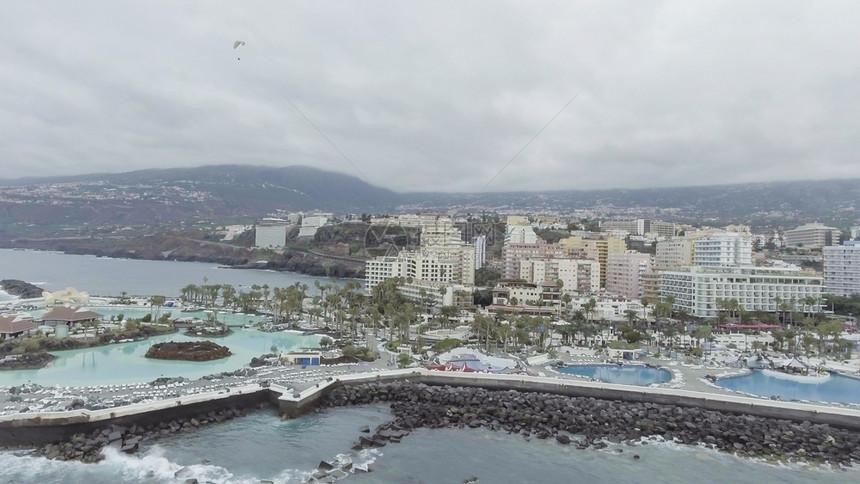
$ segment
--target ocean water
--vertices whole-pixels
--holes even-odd
[[[184,312],[179,308],[162,307],[158,308],[151,308],[147,305],[131,306],[95,306],[91,305],[83,308],[101,314],[103,319],[107,321],[121,314],[128,318],[140,318],[149,315],[156,319],[161,316],[168,315],[171,319],[182,318],[198,318],[206,321],[211,316],[204,311],[192,311]],[[259,315],[218,311],[217,316],[218,322],[225,323],[231,326],[243,326],[247,324],[253,324],[264,320],[267,316]],[[37,319],[49,310],[47,307],[42,309],[28,310],[26,312]]]
[[[661,368],[654,368],[641,365],[614,365],[597,364],[593,365],[572,365],[557,369],[562,373],[584,376],[605,382],[612,383],[643,386],[647,386],[657,383],[667,382],[671,380],[673,375],[671,371]]]
[[[817,383],[810,383],[774,377],[757,370],[748,375],[736,377],[718,379],[715,384],[731,390],[766,397],[777,396],[783,400],[804,400],[824,402],[836,402],[860,404],[860,380],[843,376],[833,373],[828,381]]]
[[[348,481],[362,483],[458,483],[471,476],[479,477],[481,483],[572,482],[653,483],[726,483],[730,482],[831,483],[860,482],[860,469],[836,470],[795,465],[773,465],[732,456],[708,449],[663,442],[631,445],[612,445],[602,450],[580,450],[551,441],[526,440],[521,436],[479,429],[418,429],[398,443],[378,449],[355,452],[349,449],[360,434],[360,425],[375,426],[391,418],[386,406],[366,406],[331,409],[282,422],[272,410],[264,410],[221,424],[180,433],[147,444],[137,456],[128,456],[110,452],[104,461],[97,464],[49,461],[42,458],[17,457],[11,452],[0,453],[0,482],[138,482],[142,483],[183,482],[185,478],[175,479],[174,474],[185,466],[199,482],[228,483],[255,483],[267,478],[279,483],[304,482],[321,461],[349,457],[358,466],[371,466],[372,473],[351,475]]]
[[[54,252],[0,249],[0,279],[19,279],[35,284],[49,291],[56,291],[70,286],[93,295],[106,296],[119,296],[123,290],[130,295],[148,296],[158,294],[178,298],[181,289],[189,284],[202,284],[205,277],[208,284],[231,284],[239,288],[247,288],[254,284],[262,285],[267,284],[271,287],[285,287],[298,282],[309,286],[309,295],[315,293],[314,282],[344,284],[345,280],[316,277],[290,272],[220,268],[217,264],[195,262],[155,261],[103,258],[87,255],[70,255]]]
[[[282,351],[316,346],[320,336],[294,333],[267,333],[236,328],[233,334],[222,338],[215,338],[211,340],[231,349],[231,356],[218,360],[203,362],[156,360],[145,358],[145,353],[153,344],[166,341],[198,341],[202,339],[178,333],[153,337],[143,341],[115,344],[85,349],[51,352],[57,357],[48,367],[36,370],[0,371],[0,386],[10,386],[30,382],[42,385],[80,386],[148,382],[160,377],[183,377],[194,379],[213,373],[234,371],[250,363],[251,358],[269,352],[274,344]]]

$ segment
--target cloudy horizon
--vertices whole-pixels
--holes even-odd
[[[533,4],[480,1],[416,4],[404,2],[280,2],[247,4],[234,2],[161,2],[23,2],[7,5],[2,20],[0,87],[1,178],[34,177],[220,164],[301,165],[342,172],[399,192],[424,191],[473,192],[660,187],[860,177],[858,122],[860,62],[853,24],[860,13],[860,4],[829,2],[544,2]],[[246,41],[234,51],[234,40]]]

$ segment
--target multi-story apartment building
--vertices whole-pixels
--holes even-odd
[[[562,289],[569,290],[574,290],[581,294],[593,294],[599,292],[601,287],[600,282],[600,274],[601,274],[599,262],[588,259],[573,259],[575,262],[576,278],[577,282],[576,286],[566,286]],[[560,275],[564,271],[560,269]]]
[[[848,296],[860,294],[860,240],[846,241],[842,246],[829,246],[823,248],[825,285],[827,293],[842,296]]]
[[[744,267],[691,267],[686,269],[662,272],[660,283],[660,298],[673,297],[675,311],[684,311],[696,317],[714,318],[718,316],[717,299],[727,300],[736,299],[740,307],[747,311],[759,311],[774,312],[779,311],[779,301],[794,301],[797,306],[811,312],[819,311],[824,278],[795,269],[787,269]],[[812,305],[806,304],[807,298],[817,301]]]
[[[503,279],[515,279],[519,277],[520,269],[520,261],[530,259],[546,259],[565,258],[568,252],[563,248],[557,244],[549,244],[542,241],[535,243],[514,243],[506,244],[503,248],[503,268],[502,275]]]
[[[475,248],[470,244],[463,243],[457,244],[421,247],[420,252],[424,258],[435,259],[445,262],[450,263],[452,268],[452,280],[461,284],[474,284],[475,269],[474,265],[475,255]]]
[[[453,281],[462,284],[474,284],[475,260],[475,247],[471,244],[464,242],[459,229],[455,227],[450,219],[440,218],[421,226],[421,243],[420,252],[425,258],[436,259],[453,264]]]
[[[486,262],[487,244],[487,236],[482,234],[474,237],[473,244],[475,248],[475,260],[474,264],[475,270],[482,268]]]
[[[642,297],[642,290],[640,276],[651,271],[652,267],[651,255],[634,251],[625,251],[617,253],[609,254],[607,262],[607,272],[606,289],[607,293],[623,297],[627,299],[638,299]]]
[[[528,225],[507,225],[505,239],[504,241],[505,245],[510,244],[530,244],[537,243],[539,240],[533,228]]]
[[[498,306],[521,306],[543,308],[548,312],[554,312],[560,303],[561,297],[561,290],[553,283],[537,284],[517,282],[507,282],[498,284],[492,291],[493,297],[493,305]]]
[[[623,239],[612,237],[607,237],[596,234],[597,235],[577,236],[572,236],[560,240],[558,245],[567,250],[570,257],[582,257],[597,261],[600,266],[600,283],[601,287],[605,287],[607,270],[607,260],[609,255],[614,253],[621,252],[627,249],[626,243]]]
[[[506,218],[506,224],[508,227],[515,226],[529,226],[529,221],[528,217],[519,215],[508,215]]]
[[[640,274],[639,278],[640,286],[640,293],[642,298],[646,299],[650,302],[655,302],[659,300],[659,295],[661,272],[657,271],[649,271],[644,273]]]
[[[841,231],[836,228],[826,226],[820,223],[810,223],[785,232],[784,240],[787,247],[801,247],[809,249],[821,249],[826,246],[839,245],[841,238]]]
[[[730,232],[718,232],[705,237],[699,238],[694,241],[694,251],[693,255],[694,265],[705,267],[738,266],[745,266],[752,265],[752,243],[749,234]]]
[[[694,245],[693,240],[685,238],[672,238],[658,241],[656,245],[655,264],[655,269],[660,270],[669,270],[693,265],[693,251]]]
[[[407,278],[407,266],[408,258],[401,255],[396,256],[383,256],[372,259],[365,262],[365,289],[367,294],[370,295],[374,287],[387,279],[398,277]]]
[[[261,221],[256,227],[255,234],[255,247],[260,248],[283,248],[286,244],[287,233],[290,225],[284,220],[267,218]]]
[[[603,221],[600,225],[602,231],[609,231],[618,230],[626,232],[632,235],[639,235],[641,236],[650,234],[658,236],[671,237],[675,235],[675,224],[671,223],[654,220],[638,218],[639,219],[614,219]]]
[[[473,306],[473,286],[443,282],[420,280],[415,280],[408,282],[398,287],[399,292],[411,301],[417,304],[427,303],[438,308],[444,306],[453,306],[461,308],[468,308]]]
[[[421,246],[458,245],[463,242],[461,232],[458,228],[454,226],[453,221],[449,218],[438,218],[426,223],[420,226],[420,240]]]
[[[529,283],[538,284],[561,281],[561,290],[584,293],[593,293],[599,291],[599,264],[595,261],[584,259],[530,259],[520,261],[520,273],[519,278]]]
[[[365,271],[365,289],[369,295],[375,286],[386,279],[400,277],[415,281],[442,282],[463,285],[473,285],[475,272],[475,247],[461,240],[460,231],[448,220],[433,219],[421,227],[421,245],[419,250],[403,252],[396,256],[383,256],[367,261]]]
[[[396,277],[400,277],[405,279],[452,283],[457,282],[454,277],[455,273],[454,263],[417,252],[404,252],[396,256],[384,256],[366,261],[365,266],[365,291],[370,295],[374,287],[384,280]]]
[[[307,214],[302,216],[301,225],[298,237],[313,237],[321,226],[326,225],[333,215],[330,213],[317,213],[315,214]]]

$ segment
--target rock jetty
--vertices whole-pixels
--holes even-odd
[[[42,298],[43,289],[37,286],[21,280],[11,279],[5,279],[0,282],[0,288],[12,295],[17,296],[23,299]]]
[[[123,426],[114,424],[95,430],[88,434],[82,433],[75,434],[66,441],[53,443],[42,446],[33,451],[31,455],[42,456],[54,460],[75,460],[85,462],[97,462],[104,458],[102,449],[106,447],[113,447],[119,451],[131,454],[138,452],[141,444],[148,440],[189,429],[222,422],[246,415],[247,411],[240,407],[235,407],[216,411],[212,411],[188,418],[177,418],[167,421],[163,421],[156,424]],[[262,404],[258,407],[263,408],[266,404]]]
[[[229,348],[217,344],[209,341],[204,341],[200,342],[171,342],[159,343],[150,347],[145,356],[149,358],[171,360],[202,361],[209,361],[224,358],[231,355]]]
[[[760,417],[664,404],[626,402],[540,393],[527,393],[514,390],[498,391],[467,387],[433,386],[407,382],[374,383],[334,388],[322,398],[321,405],[329,407],[378,403],[390,403],[395,419],[379,426],[372,435],[359,437],[354,450],[383,446],[390,442],[398,442],[416,428],[482,428],[521,434],[527,438],[554,439],[562,445],[575,445],[580,448],[605,448],[608,442],[631,442],[654,436],[690,445],[704,444],[719,450],[744,456],[776,460],[850,465],[860,462],[860,433],[818,424]]]

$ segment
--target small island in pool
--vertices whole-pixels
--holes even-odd
[[[54,360],[54,356],[46,352],[38,352],[34,353],[27,353],[20,355],[8,355],[4,357],[0,357],[0,370],[40,369],[45,367]]]
[[[199,342],[168,342],[156,344],[149,348],[145,356],[149,358],[169,360],[202,361],[209,361],[224,358],[231,355],[229,348],[217,344],[209,341],[203,341]]]
[[[184,333],[186,336],[199,337],[224,337],[234,333],[227,325],[219,325],[217,326],[194,326],[190,328]]]

